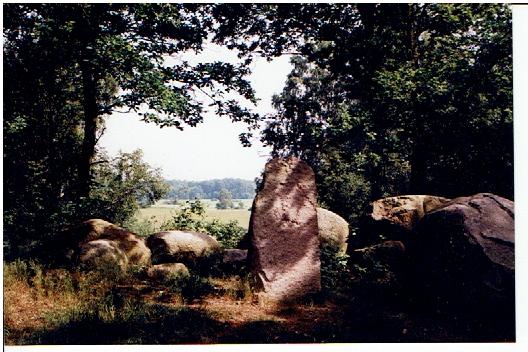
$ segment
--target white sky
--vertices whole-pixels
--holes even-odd
[[[161,168],[166,179],[201,180],[230,177],[247,179],[251,180],[260,175],[270,152],[268,148],[263,147],[258,138],[254,138],[252,148],[243,148],[238,137],[240,133],[247,131],[244,123],[232,123],[229,118],[215,116],[213,112],[207,114],[203,123],[195,127],[185,127],[183,131],[168,127],[162,129],[154,124],[141,122],[135,113],[125,114],[120,113],[109,116],[106,120],[106,132],[100,140],[98,146],[105,148],[110,155],[116,155],[119,151],[128,152],[140,148],[144,153],[144,160],[152,166]],[[282,91],[287,75],[291,71],[290,56],[283,56],[269,62],[258,56],[252,65],[252,74],[249,78],[257,96],[260,100],[255,110],[261,113],[272,112],[271,99],[273,95]],[[193,63],[208,61],[217,61],[236,62],[237,58],[235,52],[210,43],[200,55],[188,54],[181,56]]]

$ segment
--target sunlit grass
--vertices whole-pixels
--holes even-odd
[[[214,208],[214,200],[204,200],[204,202],[207,206],[206,210],[205,219],[210,220],[216,219],[224,223],[235,220],[239,223],[239,225],[247,229],[249,225],[250,212],[249,210],[252,200],[245,200],[241,200],[244,204],[244,209],[227,209],[223,210]],[[146,208],[140,209],[136,215],[136,219],[143,220],[147,219],[152,221],[158,225],[167,221],[174,215],[175,211],[179,207],[163,204],[159,204]],[[239,200],[234,200],[235,204],[237,204]]]

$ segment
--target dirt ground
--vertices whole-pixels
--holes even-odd
[[[234,343],[350,343],[373,342],[458,342],[481,341],[512,341],[511,333],[495,331],[496,325],[446,313],[419,311],[397,302],[366,301],[360,298],[353,298],[343,302],[317,298],[279,309],[273,309],[258,304],[255,298],[237,290],[236,279],[213,279],[214,290],[205,296],[192,300],[186,300],[179,294],[166,291],[163,286],[154,286],[139,284],[117,286],[113,288],[113,295],[148,308],[143,315],[135,318],[123,318],[115,312],[115,319],[105,320],[83,317],[71,322],[53,323],[51,317],[58,312],[74,309],[79,302],[71,295],[42,294],[25,283],[10,283],[4,290],[4,336],[7,345],[28,344],[185,344]],[[114,303],[117,310],[119,303]]]

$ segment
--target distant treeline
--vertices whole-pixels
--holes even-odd
[[[223,179],[217,179],[202,181],[167,180],[166,182],[170,185],[171,189],[166,196],[171,199],[192,199],[196,198],[203,199],[217,199],[220,191],[224,189],[228,190],[231,194],[233,199],[249,199],[255,197],[255,182],[248,180],[228,178]]]

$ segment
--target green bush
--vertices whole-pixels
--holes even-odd
[[[348,255],[344,254],[340,254],[334,250],[331,246],[325,244],[320,247],[321,273],[321,278],[322,292],[330,296],[337,295],[345,292],[348,288],[349,276],[349,271],[347,263],[348,261]]]
[[[29,262],[23,260],[17,259],[9,263],[5,262],[3,264],[4,283],[7,285],[8,283],[18,281],[30,283],[32,276]]]
[[[192,273],[189,277],[183,278],[178,282],[178,288],[174,287],[173,289],[182,294],[183,298],[187,301],[191,301],[202,297],[212,292],[213,291],[213,287],[209,280],[200,276]]]
[[[128,230],[140,236],[145,237],[149,236],[151,234],[158,232],[159,228],[154,221],[152,216],[151,219],[139,219],[132,217],[123,223],[122,226]]]
[[[205,232],[213,236],[226,248],[235,248],[244,235],[245,235],[246,231],[243,227],[239,226],[238,222],[234,220],[227,223],[223,223],[216,219],[205,223]]]
[[[204,218],[206,209],[202,201],[197,199],[190,201],[186,201],[179,210],[175,211],[171,219],[169,219],[160,226],[160,231],[177,230],[183,230],[204,232],[205,228],[205,222]]]
[[[227,223],[223,223],[216,219],[209,221],[205,219],[205,206],[200,200],[196,199],[195,200],[186,202],[181,209],[175,212],[172,218],[167,221],[160,226],[160,231],[175,230],[184,230],[201,232],[206,233],[214,237],[226,248],[234,248],[247,231],[239,225],[237,221],[231,221]]]
[[[189,275],[183,275],[180,273],[176,273],[169,275],[167,275],[161,279],[157,279],[155,280],[159,285],[165,289],[159,293],[164,295],[169,294],[178,294],[183,301],[191,301],[202,297],[212,292],[213,290],[213,286],[208,278],[203,277],[195,272]]]

